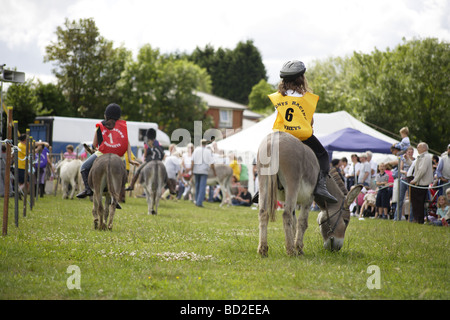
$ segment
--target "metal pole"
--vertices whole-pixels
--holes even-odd
[[[29,149],[30,141],[30,129],[26,129],[26,152],[25,165],[24,184],[23,191],[24,189],[23,206],[23,216],[26,217],[27,197],[28,192],[29,188],[29,183],[28,181],[29,177],[28,173],[29,169],[29,159],[30,147]]]
[[[53,191],[55,197],[57,194],[58,185],[59,181],[59,168],[56,168],[54,171],[54,185],[53,183],[54,188]],[[62,155],[62,151],[61,154],[61,159],[63,158]]]
[[[1,83],[0,90],[0,140],[3,140],[3,82],[1,79],[4,77],[0,76],[0,85]],[[0,173],[2,167],[3,157],[2,152],[0,152]],[[4,64],[0,65],[0,74],[1,74],[3,70]]]
[[[402,214],[403,213],[399,211],[400,201],[400,197],[401,179],[401,175],[400,168],[401,158],[399,155],[398,160],[397,166],[398,172],[398,178],[397,199],[397,205],[396,209],[397,213],[397,217],[398,221],[401,221]]]
[[[36,180],[36,185],[35,200],[37,203],[39,196],[39,192],[40,178],[40,169],[41,151],[39,151],[37,155],[38,155],[37,165],[36,174],[37,179]]]
[[[31,155],[30,159],[29,163],[30,161],[30,210],[32,210],[34,205],[34,192],[35,188],[34,185],[35,181],[34,166],[35,151],[34,146],[34,140],[32,136],[30,136],[30,155]]]
[[[15,224],[17,228],[19,225],[19,200],[18,179],[18,175],[19,177],[18,168],[18,152],[17,148],[15,148],[14,153],[14,185],[15,207]],[[14,121],[14,146],[18,146],[18,121]]]
[[[3,218],[3,222],[2,235],[7,236],[8,213],[9,197],[10,174],[11,156],[11,146],[8,142],[6,145],[6,155],[5,178],[4,195]],[[11,141],[12,131],[12,107],[8,107],[7,130],[7,139]]]

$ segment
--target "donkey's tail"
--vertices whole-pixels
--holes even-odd
[[[263,199],[264,203],[261,204],[269,214],[270,221],[275,221],[277,204],[278,182],[278,152],[279,136],[278,132],[275,132],[266,138],[266,145],[261,145],[258,151],[258,161],[260,164],[260,184],[263,180],[264,185],[260,187],[260,191],[264,192]]]
[[[270,219],[271,222],[275,221],[276,217],[277,200],[278,182],[277,176],[276,174],[274,175],[268,175],[267,178],[267,182],[266,189],[267,195],[266,197],[267,205],[266,207],[268,211]]]
[[[111,197],[111,204],[115,206],[119,204],[120,196],[115,187],[113,180],[113,175],[114,175],[118,174],[111,171],[112,163],[111,165],[111,160],[112,154],[108,154],[107,174],[106,179],[108,191],[110,193]]]

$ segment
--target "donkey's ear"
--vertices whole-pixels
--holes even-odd
[[[345,202],[346,207],[349,207],[352,202],[356,199],[363,187],[363,185],[356,185],[352,187],[346,197],[346,204]]]

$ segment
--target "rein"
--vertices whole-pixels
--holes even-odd
[[[325,200],[325,209],[327,216],[327,218],[318,225],[320,226],[326,222],[328,222],[329,229],[327,235],[330,236],[335,230],[344,209],[344,206],[345,198],[343,198],[341,204],[340,208],[330,216],[329,214],[327,202]],[[344,195],[348,194],[347,193],[345,187],[340,179],[337,175],[337,171],[333,168],[331,172],[331,177],[334,181],[340,188]],[[332,227],[329,220],[336,215],[336,214],[340,213],[335,223]]]
[[[339,221],[340,216],[341,217],[343,209],[344,209],[344,198],[339,209],[330,216],[328,210],[328,206],[326,200],[325,203],[325,209],[327,216],[327,218],[323,221],[319,223],[319,227],[320,226],[326,222],[329,222],[332,217],[339,213],[339,215],[335,223],[332,228],[330,223],[328,223],[329,228],[328,232],[328,236],[332,234],[336,228]]]

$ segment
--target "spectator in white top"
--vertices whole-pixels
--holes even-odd
[[[361,165],[357,173],[358,179],[358,184],[362,184],[364,186],[370,186],[371,176],[371,169],[370,164],[367,160],[367,155],[366,153],[362,153],[359,157],[361,162]]]
[[[215,177],[216,175],[214,163],[214,158],[211,149],[206,147],[209,142],[205,139],[201,139],[201,146],[196,147],[192,156],[192,164],[193,172],[195,180],[195,194],[196,206],[203,207],[203,202],[205,198],[207,178],[208,178],[209,168],[212,168]]]
[[[411,187],[411,200],[413,211],[414,216],[413,221],[420,224],[424,224],[424,205],[428,191],[427,187],[433,182],[432,155],[428,153],[428,145],[423,142],[418,144],[417,149],[419,154],[415,162],[414,167],[414,179],[409,183],[418,187]]]
[[[166,168],[167,174],[167,182],[168,190],[164,193],[163,197],[164,199],[168,196],[169,191],[171,195],[176,195],[176,190],[177,180],[179,179],[181,170],[181,164],[182,160],[181,158],[182,156],[180,152],[176,151],[175,150],[172,154],[167,157],[166,158],[164,163]]]
[[[376,178],[378,169],[378,165],[376,161],[374,160],[373,159],[373,155],[371,151],[366,151],[367,157],[367,162],[369,162],[371,167],[371,185],[372,187],[376,187]]]
[[[439,195],[445,195],[447,190],[450,186],[449,181],[450,183],[450,143],[447,148],[447,152],[442,154],[438,165],[436,169],[436,174],[437,178],[439,181],[439,185],[445,185],[444,187],[440,188],[439,189]]]

